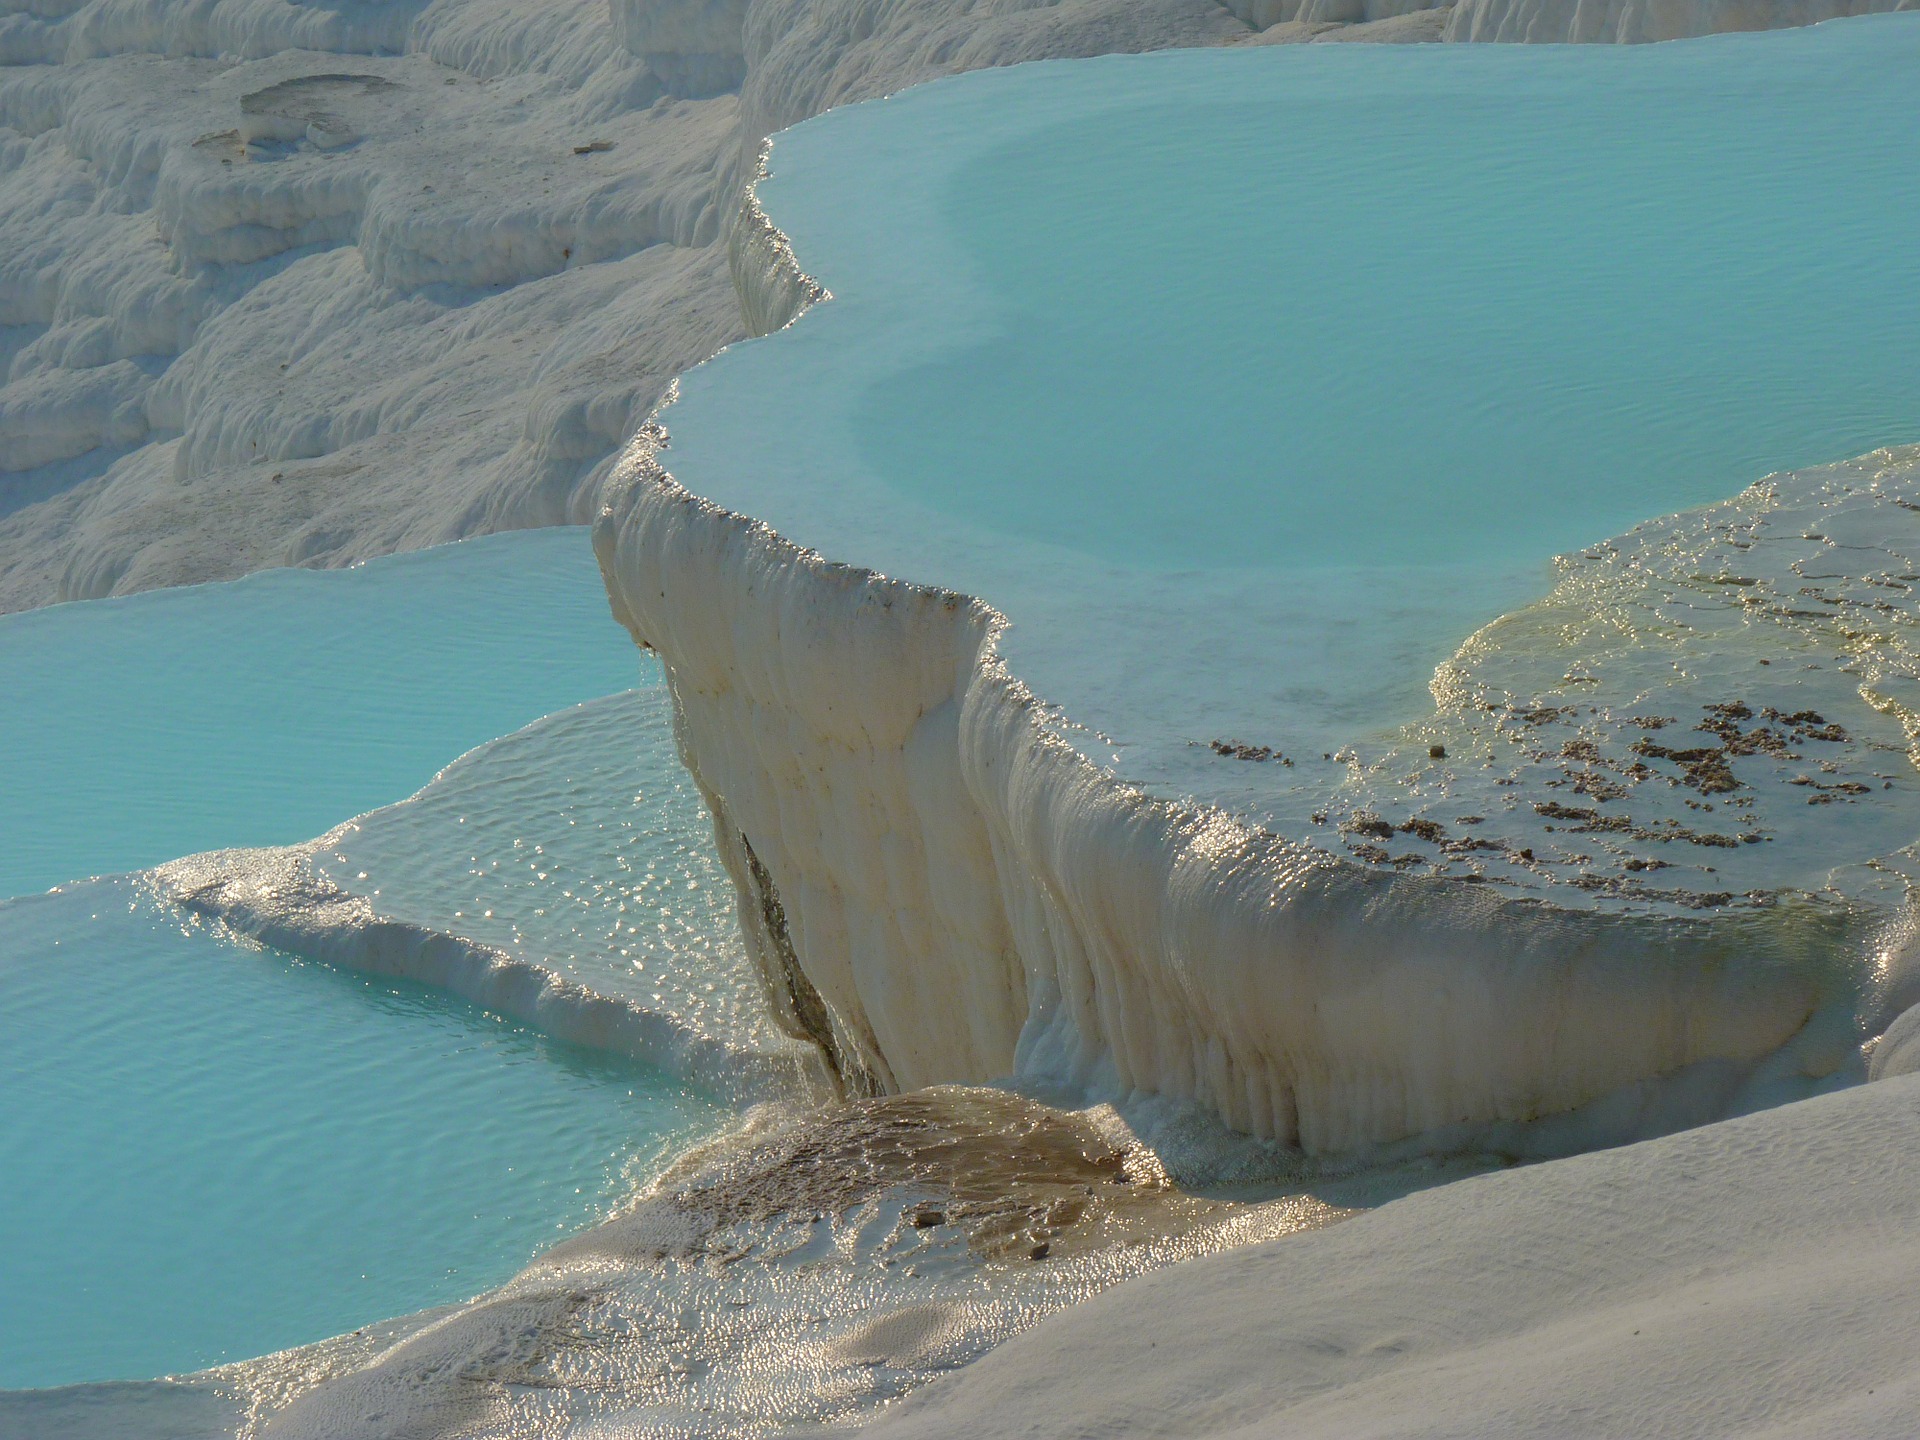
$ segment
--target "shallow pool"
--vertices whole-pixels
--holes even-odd
[[[358,817],[309,851],[314,874],[338,889],[366,898],[380,915],[481,942],[670,1021],[674,1030],[721,1056],[733,1081],[763,1052],[792,1049],[774,1025],[738,930],[735,894],[713,842],[713,824],[676,752],[667,688],[655,685],[575,706],[464,755],[408,800]]]
[[[430,990],[317,966],[242,945],[154,904],[135,881],[120,878],[0,904],[0,1088],[8,1113],[0,1137],[0,1389],[155,1376],[245,1358],[474,1294],[504,1280],[537,1252],[626,1199],[668,1148],[716,1123],[719,1108],[648,1067],[568,1047]]]
[[[377,561],[346,571],[275,570],[237,581],[66,605],[0,618],[0,896],[23,894],[84,876],[124,872],[209,848],[305,841],[354,814],[410,795],[462,752],[574,703],[659,679],[608,616],[604,592],[585,532],[564,528],[504,534]]]
[[[883,381],[862,396],[855,423],[877,473],[935,508],[1056,544],[1153,567],[1396,567],[1536,560],[1600,540],[1639,520],[1729,495],[1769,471],[1847,457],[1892,439],[1920,439],[1920,257],[1897,239],[1920,219],[1920,171],[1907,144],[1920,104],[1891,56],[1830,76],[1801,76],[1794,41],[1766,38],[1777,63],[1749,67],[1711,44],[1663,63],[1601,51],[1526,56],[1533,74],[1423,52],[1420,64],[1249,65],[1205,103],[1147,104],[1047,125],[974,157],[947,181],[943,215],[970,273],[990,293],[997,332]]]
[[[1016,674],[1083,726],[1078,743],[1123,777],[1216,801],[1297,832],[1348,778],[1342,748],[1378,744],[1431,711],[1433,673],[1476,629],[1548,592],[1555,553],[1601,544],[1649,518],[1724,498],[1768,473],[1920,438],[1920,86],[1920,16],[1899,15],[1657,46],[1298,46],[1113,57],[968,75],[820,117],[776,137],[762,203],[832,298],[785,332],[732,350],[684,379],[664,462],[686,486],[837,560],[983,597],[1013,620],[1003,648]],[[1282,751],[1294,765],[1245,766],[1213,741]]]

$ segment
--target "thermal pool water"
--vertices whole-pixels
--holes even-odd
[[[661,685],[569,708],[464,756],[408,801],[367,814],[334,832],[312,853],[314,873],[343,890],[367,897],[378,912],[485,943],[531,960],[598,992],[669,1010],[684,1023],[741,1045],[772,1042],[748,962],[738,941],[734,893],[713,849],[710,822],[674,750],[669,698]]]
[[[713,843],[713,826],[675,752],[669,695],[657,684],[583,703],[467,753],[404,801],[364,814],[301,846],[219,851],[185,858],[150,872],[156,890],[191,913],[216,919],[265,944],[325,963],[420,978],[578,1043],[640,1058],[741,1102],[811,1092],[822,1078],[814,1050],[777,1027],[739,933],[736,897]]]
[[[239,1360],[475,1294],[506,1279],[537,1253],[629,1198],[675,1142],[712,1127],[718,1108],[679,1083],[641,1064],[567,1046],[425,988],[304,963],[239,942],[156,904],[138,881],[117,878],[0,904],[0,1090],[8,1099],[0,1140],[0,1388],[151,1377]]]
[[[1841,720],[1867,747],[1905,749],[1901,722],[1838,671],[1858,618],[1821,626],[1795,589],[1820,573],[1902,580],[1910,478],[1782,476],[1757,521],[1817,544],[1706,554],[1692,521],[1610,542],[1643,521],[1730,497],[1764,476],[1920,438],[1920,163],[1909,140],[1920,120],[1920,20],[1904,15],[1650,47],[1300,47],[1115,57],[971,76],[822,116],[777,137],[759,201],[830,298],[777,337],[739,345],[683,379],[661,463],[687,488],[834,560],[982,598],[1012,621],[998,645],[1013,673],[1063,714],[1069,740],[1120,779],[1222,805],[1278,832],[1344,847],[1339,821],[1358,812],[1489,818],[1513,804],[1509,748],[1472,734],[1404,736],[1434,710],[1433,674],[1481,627],[1546,595],[1566,573],[1555,556],[1625,552],[1652,598],[1721,575],[1782,616],[1794,670],[1766,672],[1768,609],[1734,620],[1753,636],[1738,675],[1711,674],[1669,648],[1673,623],[1638,624],[1628,660],[1571,699],[1636,742],[1628,718],[1651,714],[1690,733],[1719,703]],[[1817,890],[1835,859],[1867,860],[1914,836],[1909,766],[1821,779],[1826,750],[1782,734],[1774,782],[1906,786],[1892,822],[1853,823],[1857,840],[1781,847],[1750,877],[1692,866],[1686,885],[1721,892],[1790,883]],[[1592,682],[1597,639],[1566,625],[1519,639],[1553,681]],[[1695,822],[1681,774],[1657,767],[1629,830]],[[1860,556],[1821,531],[1828,501],[1896,536]],[[1522,887],[1588,873],[1542,861],[1486,871]],[[1409,792],[1401,785],[1447,737],[1466,751]],[[1482,697],[1495,709],[1538,712],[1546,702],[1520,687]],[[1907,590],[1876,593],[1904,616]]]
[[[238,581],[64,605],[0,619],[0,897],[25,893],[86,876],[119,873],[220,846],[294,843],[311,838],[349,816],[410,795],[459,754],[568,705],[658,679],[607,622],[604,591],[582,530],[563,528],[505,534],[376,561],[345,571],[272,570]]]
[[[734,1061],[765,1091],[800,1072],[757,1015],[706,822],[675,758],[664,689],[613,626],[584,532],[567,528],[504,535],[331,572],[274,571],[236,582],[54,608],[0,620],[0,897],[62,882],[53,892],[0,901],[0,1250],[0,1389],[138,1379],[245,1359],[477,1295],[632,1198],[667,1155],[714,1130],[728,1112],[688,1074],[724,1088]],[[161,876],[219,860],[172,857],[215,847],[305,840],[328,827],[339,891],[450,944],[506,944],[533,974],[566,975],[573,1012],[611,1009],[653,1020],[585,1049],[455,993],[414,983],[444,976],[392,957],[295,953],[261,945],[176,897]],[[324,936],[330,917],[287,888],[286,910]],[[162,870],[76,880],[162,860]],[[342,827],[341,817],[399,799]]]

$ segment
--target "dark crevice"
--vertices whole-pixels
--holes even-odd
[[[840,1089],[848,1097],[875,1097],[885,1092],[878,1078],[853,1047],[845,1043],[830,1007],[804,972],[793,947],[782,902],[772,878],[743,831],[739,839],[746,859],[764,930],[767,980],[776,989],[775,1002],[798,1033],[818,1047]]]

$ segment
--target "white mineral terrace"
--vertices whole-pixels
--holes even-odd
[[[0,606],[23,684],[0,684],[0,785],[21,892],[95,868],[152,867],[0,903],[16,1121],[0,1133],[4,1385],[0,1435],[262,1440],[770,1433],[1804,1436],[1920,1434],[1910,1317],[1920,1199],[1920,939],[1909,894],[1919,837],[1920,13],[1903,0],[0,0]],[[412,1018],[364,1047],[279,1004],[297,986]],[[503,1205],[532,1227],[489,1271],[437,1247]],[[440,542],[598,517],[592,537],[615,618],[661,658],[636,676],[576,530]],[[75,601],[426,549],[350,576],[278,575],[102,605]],[[541,1112],[573,1043],[611,1078]],[[537,1146],[516,1163],[481,1133],[520,1114]],[[282,1260],[362,1297],[337,1313]],[[468,1061],[536,1062],[523,1092]]]
[[[824,117],[776,140],[758,204],[735,230],[735,270],[748,314],[774,324],[829,290],[794,326],[702,366],[617,472],[596,536],[618,616],[667,662],[685,746],[776,989],[817,991],[844,1071],[890,1088],[1017,1075],[1084,1093],[1197,1101],[1238,1128],[1328,1153],[1403,1141],[1553,1151],[1660,1130],[1862,1074],[1860,1044],[1903,1007],[1900,866],[1916,831],[1908,723],[1915,454],[1893,449],[1825,469],[1813,464],[1919,435],[1907,262],[1855,289],[1841,234],[1884,256],[1912,196],[1913,20],[1893,18],[1647,50],[1191,53],[975,76]],[[1232,266],[1296,216],[1317,206],[1287,238],[1296,268],[1249,285]]]

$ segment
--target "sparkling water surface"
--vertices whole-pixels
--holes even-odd
[[[678,777],[658,676],[611,621],[585,532],[569,529],[510,534],[332,572],[272,571],[238,582],[63,606],[0,621],[0,895],[61,887],[0,904],[0,1389],[147,1377],[237,1360],[470,1296],[504,1280],[558,1238],[609,1213],[668,1150],[716,1124],[724,1109],[653,1067],[567,1046],[433,991],[320,966],[245,944],[154,901],[138,877],[72,881],[208,849],[305,840],[414,791],[471,748],[559,711],[550,743],[510,740],[494,767],[455,764],[449,801],[386,809],[396,846],[426,866],[399,906],[403,916],[489,939],[487,899],[458,884],[488,846],[531,855],[530,884],[553,878],[545,851],[564,852],[583,877],[497,907],[531,923],[518,952],[602,984],[628,968],[612,925],[575,927],[558,957],[545,912],[590,884],[600,909],[672,949],[679,986],[704,994],[703,957],[728,941],[725,912],[675,874],[673,904],[653,903],[668,875],[627,875],[616,836],[577,822],[579,787],[619,776],[594,812],[613,811],[615,829],[688,835],[669,858],[711,865]],[[502,788],[460,787],[476,767]]]
[[[712,840],[712,823],[676,753],[667,689],[654,686],[574,706],[465,755],[407,801],[360,816],[312,854],[314,872],[339,888],[368,898],[380,913],[492,945],[566,975],[600,994],[661,1003],[663,986],[677,988],[674,1007],[682,1016],[708,1010],[716,1034],[770,1031],[738,932],[735,896]]]
[[[0,896],[23,894],[85,876],[125,872],[210,848],[300,842],[360,812],[410,795],[462,752],[571,704],[659,680],[610,617],[587,534],[577,527],[508,533],[372,562],[348,571],[275,570],[241,580],[61,606],[0,618]]]
[[[669,1147],[715,1124],[719,1108],[648,1067],[565,1046],[423,987],[331,969],[242,945],[153,903],[133,880],[113,879],[0,904],[0,1255],[0,1387],[25,1388],[187,1371],[315,1340],[380,1319],[466,1298],[504,1280],[538,1252],[628,1197]]]
[[[480,941],[661,1019],[660,1042],[678,1053],[679,1064],[652,1047],[645,1053],[677,1072],[723,1079],[732,1094],[758,1093],[748,1072],[764,1073],[769,1057],[809,1051],[777,1030],[739,932],[736,896],[714,843],[712,822],[677,754],[667,689],[653,685],[575,706],[464,755],[408,800],[358,817],[308,852],[316,876],[365,899],[383,916]]]

